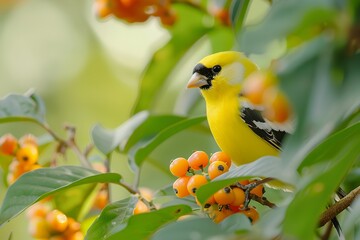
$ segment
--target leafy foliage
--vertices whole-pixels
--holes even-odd
[[[134,106],[134,115],[112,131],[96,124],[91,131],[92,140],[100,155],[91,156],[101,158],[109,171],[112,153],[116,151],[126,155],[135,173],[134,185],[128,185],[118,173],[101,173],[89,168],[65,166],[35,170],[23,175],[8,189],[0,211],[0,224],[3,225],[33,204],[52,194],[59,208],[74,218],[81,219],[88,217],[90,207],[83,202],[91,202],[98,183],[117,184],[130,193],[129,197],[108,204],[88,229],[85,239],[189,239],[196,235],[203,239],[213,238],[230,239],[241,237],[259,239],[289,238],[294,239],[312,239],[326,231],[318,228],[319,218],[333,198],[334,193],[342,184],[346,189],[346,182],[359,180],[360,110],[360,71],[359,36],[353,33],[359,28],[360,5],[353,1],[341,3],[332,0],[310,1],[283,0],[272,1],[267,13],[260,23],[252,26],[245,25],[247,17],[251,12],[252,1],[222,1],[232,23],[229,27],[208,12],[206,7],[214,1],[199,1],[198,5],[183,0],[173,4],[179,19],[176,24],[168,29],[171,39],[155,52],[143,73],[140,85],[138,98]],[[246,53],[266,56],[272,43],[281,42],[286,50],[281,58],[275,59],[269,68],[279,77],[281,87],[289,98],[296,114],[295,131],[286,140],[282,154],[278,157],[265,156],[252,163],[232,168],[226,173],[199,188],[196,193],[197,200],[202,204],[219,189],[249,177],[269,177],[278,179],[267,184],[271,187],[291,191],[287,194],[276,194],[278,207],[274,209],[258,206],[262,213],[260,220],[252,226],[244,215],[236,214],[217,224],[203,214],[190,198],[175,201],[168,182],[164,191],[145,203],[152,208],[150,212],[134,215],[137,202],[144,199],[138,185],[140,171],[152,152],[168,139],[182,131],[205,121],[205,116],[191,117],[169,114],[155,115],[156,103],[179,66],[204,39],[209,40],[212,51],[220,51],[237,47]],[[33,122],[41,126],[52,136],[51,141],[57,142],[57,153],[64,153],[67,148],[73,149],[82,164],[91,167],[90,157],[80,151],[72,134],[66,141],[52,131],[45,120],[45,105],[37,94],[16,95],[12,94],[0,100],[0,123],[23,121]],[[341,221],[346,237],[358,237],[360,204],[358,198],[352,205],[353,212],[343,214]],[[198,94],[179,94],[175,112],[188,115],[201,100]],[[71,204],[61,204],[72,191],[79,195]],[[0,156],[1,166],[6,170],[9,166],[11,158]],[[188,214],[194,215],[179,221],[179,217]]]

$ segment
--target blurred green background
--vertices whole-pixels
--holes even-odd
[[[129,117],[136,98],[139,81],[142,72],[153,53],[170,38],[169,34],[156,19],[151,19],[145,23],[129,25],[114,19],[100,20],[95,17],[92,0],[81,1],[65,0],[48,1],[44,0],[4,1],[0,6],[0,98],[10,93],[22,94],[32,89],[44,99],[47,110],[47,120],[53,130],[65,138],[64,123],[76,126],[79,145],[82,149],[91,141],[90,130],[98,122],[106,128],[115,128]],[[162,147],[153,154],[155,158],[160,158],[169,161],[179,154],[174,147],[181,143],[190,152],[194,149],[214,147],[213,143],[208,140],[207,133],[192,133],[191,137],[199,138],[199,146],[192,145],[185,139],[190,136],[185,132],[179,134],[165,143]],[[158,188],[171,182],[168,173],[156,174],[167,170],[155,167],[151,164],[145,163],[140,185]],[[31,239],[27,231],[27,220],[24,213],[0,229],[0,239],[7,239],[12,231],[12,239]],[[31,123],[0,124],[0,135],[11,133],[18,138],[29,132],[38,136],[46,132]],[[112,171],[119,172],[128,181],[132,182],[133,172],[128,168],[126,157],[119,154],[113,157]],[[169,86],[169,91],[165,98],[171,98],[160,105],[158,113],[171,112],[172,104],[175,100],[170,91],[179,91],[174,87]],[[127,195],[126,191],[118,187],[113,189],[113,199],[118,200]],[[191,73],[191,68],[185,67],[179,80],[184,86]],[[40,162],[48,162],[55,147],[50,145],[46,152],[41,157]],[[78,164],[76,158],[70,154],[60,164]],[[7,188],[1,180],[0,199],[3,199]],[[197,58],[187,64],[192,67]],[[201,51],[207,51],[205,47]]]

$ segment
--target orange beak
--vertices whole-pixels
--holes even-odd
[[[187,85],[187,88],[197,88],[206,85],[208,85],[207,78],[204,76],[196,72],[191,76],[191,77]]]

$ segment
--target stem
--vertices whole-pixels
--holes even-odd
[[[348,194],[333,205],[328,208],[327,210],[322,213],[319,221],[318,226],[321,227],[323,226],[333,218],[336,216],[352,204],[356,197],[360,195],[360,186],[358,186],[358,187],[354,189]]]
[[[270,208],[276,208],[277,206],[273,203],[268,200],[266,200],[268,199],[264,197],[260,197],[256,195],[252,194],[250,194],[252,200],[254,200],[265,206],[268,206]]]
[[[126,189],[129,193],[133,194],[137,194],[140,195],[139,191],[135,188],[134,188],[126,183],[122,181],[118,181],[120,182],[116,183]]]
[[[137,168],[137,171],[136,171],[133,185],[134,186],[132,187],[137,189],[139,185],[140,179],[140,168]]]

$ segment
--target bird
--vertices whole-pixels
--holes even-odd
[[[187,84],[187,88],[200,88],[201,93],[205,100],[206,104],[206,114],[210,130],[217,144],[223,152],[229,155],[233,162],[237,165],[241,165],[253,162],[264,156],[277,156],[281,153],[283,141],[287,135],[291,134],[292,130],[291,125],[285,124],[282,125],[271,121],[264,116],[264,110],[261,106],[255,105],[243,94],[243,84],[246,78],[255,72],[259,71],[258,66],[254,63],[241,52],[231,51],[225,51],[212,54],[205,57],[196,64],[191,77]],[[293,191],[293,187],[285,183],[276,180],[266,184],[270,187],[277,188],[287,191]],[[344,239],[340,224],[335,216],[331,221],[336,229],[339,239]],[[247,187],[246,194],[256,185],[251,185]],[[248,193],[246,197],[246,204],[250,203]]]
[[[263,116],[263,108],[253,105],[242,93],[243,82],[249,75],[259,70],[258,66],[254,63],[241,52],[231,51],[225,51],[212,54],[205,57],[197,63],[193,70],[193,73],[187,85],[187,88],[200,88],[200,91],[205,100],[206,106],[206,114],[211,133],[220,149],[231,157],[232,161],[237,165],[243,165],[254,161],[264,156],[276,156],[280,155],[282,143],[285,137],[290,131],[287,127],[283,127],[279,124],[270,121]]]

